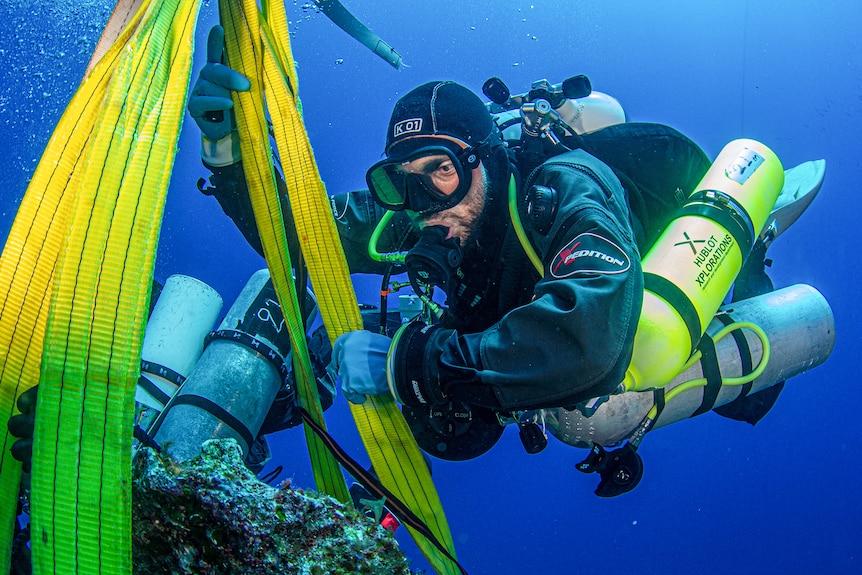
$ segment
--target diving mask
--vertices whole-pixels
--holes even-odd
[[[480,159],[474,147],[463,149],[455,143],[440,139],[439,144],[422,146],[401,154],[391,156],[373,165],[366,173],[366,181],[373,197],[379,205],[393,211],[407,210],[421,214],[433,213],[448,209],[458,204],[466,195],[472,183],[472,170],[479,165]],[[427,138],[421,143],[428,143]]]

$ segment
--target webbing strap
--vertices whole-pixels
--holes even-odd
[[[264,57],[271,52],[264,46],[259,10],[255,0],[221,0],[219,4],[220,18],[225,30],[226,64],[248,77],[252,88],[246,92],[234,92],[233,96],[244,171],[261,243],[275,291],[282,309],[291,344],[292,354],[301,404],[323,425],[322,409],[316,391],[316,384],[308,352],[305,332],[292,273],[284,222],[276,187],[264,97]],[[309,430],[305,431],[317,488],[342,502],[349,502],[349,492],[338,464],[325,448]],[[267,101],[272,103],[280,96],[273,90],[267,93]],[[276,127],[284,121],[273,112],[273,122]],[[284,85],[284,75],[276,73]],[[306,165],[299,165],[291,169],[301,169]]]
[[[184,111],[192,58],[192,40],[198,5],[194,0],[146,1],[134,32],[122,46],[102,100],[89,102],[97,115],[85,149],[86,161],[72,178],[76,200],[64,253],[58,263],[46,335],[35,433],[32,514],[33,530],[42,536],[33,540],[34,572],[131,572],[131,503],[128,492],[131,476],[131,428],[143,333],[149,307],[149,289],[164,204]],[[109,50],[87,79],[96,74],[111,54]]]
[[[362,321],[330,207],[329,198],[320,179],[313,153],[303,124],[299,102],[294,91],[298,87],[289,46],[283,3],[276,1],[262,1],[264,19],[260,18],[254,0],[233,1],[222,0],[219,6],[224,27],[228,64],[251,79],[251,91],[234,94],[244,167],[261,240],[276,290],[286,318],[300,315],[290,295],[290,269],[278,196],[271,178],[271,157],[263,103],[263,87],[270,111],[297,234],[328,336],[332,339],[345,332],[362,328]],[[454,557],[454,546],[442,506],[421,453],[397,405],[391,397],[377,395],[361,405],[351,405],[351,411],[372,463],[382,482],[418,515]],[[339,495],[346,502],[349,496],[337,463],[316,435],[306,425],[306,436],[318,485],[330,473],[317,473],[325,465],[340,476]],[[308,378],[297,368],[301,404],[321,426],[323,419],[309,362]],[[459,573],[457,566],[420,534],[408,526],[420,549],[439,573]],[[307,348],[300,320],[298,338],[290,337],[294,352]]]
[[[222,340],[232,342],[243,346],[254,352],[258,353],[272,365],[278,372],[283,381],[287,383],[290,370],[284,359],[278,351],[272,347],[268,345],[261,339],[239,330],[224,329],[221,329],[210,332],[205,338],[204,343],[205,346],[214,340]]]
[[[701,340],[698,346],[701,356],[700,362],[706,382],[701,403],[698,409],[689,417],[694,417],[703,413],[710,411],[714,406],[722,385],[722,378],[714,341],[710,336],[706,335]]]
[[[644,279],[644,289],[652,292],[666,301],[673,307],[683,320],[689,333],[690,343],[689,354],[695,350],[702,334],[702,328],[699,316],[695,307],[687,295],[674,284],[663,277],[646,271],[643,275]]]
[[[255,437],[246,425],[222,407],[208,398],[199,395],[188,393],[177,393],[171,402],[169,408],[171,409],[178,405],[190,405],[198,408],[208,413],[228,426],[239,434],[243,439],[249,449],[254,443]]]
[[[138,387],[144,390],[156,400],[162,406],[166,405],[171,398],[168,394],[163,391],[145,376],[141,374],[138,379]]]
[[[750,252],[755,234],[750,217],[742,206],[731,197],[719,191],[713,190],[698,191],[691,196],[679,211],[677,216],[694,215],[704,217],[721,225],[734,239],[739,247],[744,261]]]
[[[186,378],[177,372],[165,366],[152,361],[142,360],[141,363],[141,372],[146,372],[158,376],[179,386],[183,384]]]
[[[665,388],[656,388],[652,390],[654,403],[653,407],[646,416],[629,436],[629,443],[635,450],[639,447],[647,433],[653,429],[664,410],[666,406]]]
[[[86,77],[99,61],[117,41],[122,33],[130,29],[129,24],[144,3],[144,0],[119,0],[116,5],[95,47],[85,72]]]
[[[654,400],[654,406],[656,409],[656,414],[654,418],[656,421],[660,417],[663,411],[666,406],[665,389],[663,388],[656,388],[653,390]]]
[[[75,199],[73,175],[80,170],[84,150],[90,140],[92,129],[102,111],[99,104],[106,92],[111,73],[120,57],[122,44],[127,41],[139,19],[136,19],[123,33],[115,46],[102,58],[104,65],[95,68],[74,94],[45,149],[21,203],[0,257],[0,351],[0,400],[0,525],[12,525],[15,520],[21,465],[11,457],[9,448],[15,438],[8,434],[6,422],[15,411],[15,402],[22,393],[38,383],[54,270],[68,232],[68,222]],[[0,528],[0,570],[9,566],[12,531]]]
[[[195,0],[144,0],[126,27],[85,78],[59,122],[31,181],[0,261],[0,350],[0,388],[4,399],[40,382],[34,440],[31,508],[33,565],[34,573],[131,573],[131,506],[128,489],[131,479],[131,431],[144,325],[147,317],[149,292],[162,211],[182,119],[191,66],[192,39],[198,4]],[[0,492],[14,494],[5,477],[12,467],[3,448]],[[7,508],[4,500],[0,520],[5,523]]]

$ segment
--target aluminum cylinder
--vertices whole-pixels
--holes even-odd
[[[752,382],[750,394],[805,372],[825,362],[832,352],[835,342],[835,321],[829,304],[816,288],[803,284],[798,284],[753,298],[724,306],[720,310],[735,321],[755,323],[765,331],[769,342],[771,356],[764,372]],[[611,445],[627,438],[654,406],[653,391],[632,392],[609,396],[589,417],[578,410],[553,409],[543,411],[552,434],[563,442],[576,447],[589,448],[592,444]],[[696,387],[682,393],[668,402],[656,423],[656,428],[690,417],[700,406],[704,396],[704,387]],[[715,343],[718,361],[723,378],[742,376],[742,360],[735,339],[729,335]],[[665,386],[666,392],[683,383],[703,377],[703,366],[698,362]],[[751,352],[753,365],[757,366],[763,355],[763,347],[758,337],[749,330],[742,330]],[[714,406],[718,407],[737,399],[742,386],[722,385]],[[723,323],[713,319],[707,330],[707,334],[714,334],[724,327]]]
[[[156,424],[155,442],[167,447],[168,454],[179,460],[186,460],[198,454],[205,440],[220,438],[235,438],[246,456],[277,393],[282,386],[289,367],[289,339],[280,306],[270,282],[268,270],[260,270],[253,275],[209,341],[191,374],[167,407],[164,415]]]
[[[163,409],[165,404],[191,372],[202,353],[205,337],[214,327],[222,308],[222,298],[212,287],[192,277],[178,274],[168,277],[148,320],[141,352],[141,376],[136,390],[137,414],[136,423],[146,431]]]

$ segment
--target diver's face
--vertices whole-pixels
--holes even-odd
[[[459,176],[452,159],[448,156],[443,154],[432,154],[434,155],[423,156],[398,166],[398,171],[419,176],[430,193],[440,196],[449,196],[455,192],[459,184]]]
[[[472,170],[472,179],[470,187],[463,200],[451,208],[437,212],[418,216],[417,221],[421,229],[427,226],[440,225],[448,228],[447,239],[453,237],[458,239],[461,246],[465,247],[473,236],[477,228],[486,203],[486,180],[485,173],[481,164]],[[420,158],[417,162],[425,160],[438,161],[440,157],[431,156],[424,158]]]

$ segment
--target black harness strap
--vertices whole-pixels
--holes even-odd
[[[654,406],[656,409],[656,415],[651,418],[646,416],[630,435],[628,443],[634,450],[639,447],[647,433],[652,430],[666,406],[665,388],[656,388],[653,390],[654,402]]]
[[[165,366],[152,361],[142,360],[141,363],[141,371],[156,375],[179,386],[183,384],[186,378],[177,372]]]
[[[269,346],[262,340],[242,331],[227,329],[220,329],[209,333],[206,337],[204,345],[208,345],[211,341],[219,339],[241,344],[251,350],[260,354],[272,364],[278,372],[285,383],[287,382],[290,368],[277,350]]]
[[[135,425],[133,429],[133,437],[140,443],[146,447],[148,447],[160,453],[162,452],[161,446],[155,442],[149,434],[139,425]]]
[[[253,446],[255,438],[246,425],[226,410],[209,399],[198,395],[187,393],[178,393],[172,400],[170,406],[172,408],[178,405],[191,405],[197,407],[210,414],[228,426],[240,435],[249,447]]]
[[[466,571],[439,541],[422,520],[407,506],[382,485],[379,480],[345,452],[329,433],[315,422],[306,409],[300,408],[303,420],[308,427],[320,438],[339,462],[356,480],[360,482],[374,498],[386,498],[386,505],[399,520],[413,528],[429,541],[446,557],[455,564],[463,575],[467,575]]]
[[[665,394],[665,388],[657,388],[653,390],[654,400],[654,405],[656,409],[656,415],[653,421],[657,421],[661,415],[666,405]]]
[[[142,374],[138,377],[138,386],[147,392],[163,406],[167,404],[171,397],[159,388],[155,384]]]
[[[678,213],[679,216],[692,215],[704,217],[721,225],[733,238],[739,248],[744,262],[750,253],[755,235],[750,223],[751,219],[743,207],[731,197],[719,191],[713,190],[703,190],[692,195]]]
[[[643,274],[644,280],[644,289],[654,293],[668,302],[682,318],[690,335],[690,347],[689,352],[693,352],[696,348],[701,337],[701,325],[699,316],[695,307],[686,294],[678,287],[670,281],[660,276],[648,272]]]
[[[701,352],[701,366],[708,385],[704,388],[703,398],[701,404],[698,408],[690,417],[694,417],[701,414],[709,411],[714,407],[717,397],[722,385],[722,377],[718,361],[714,340],[710,336],[706,335],[701,339],[697,349]]]

